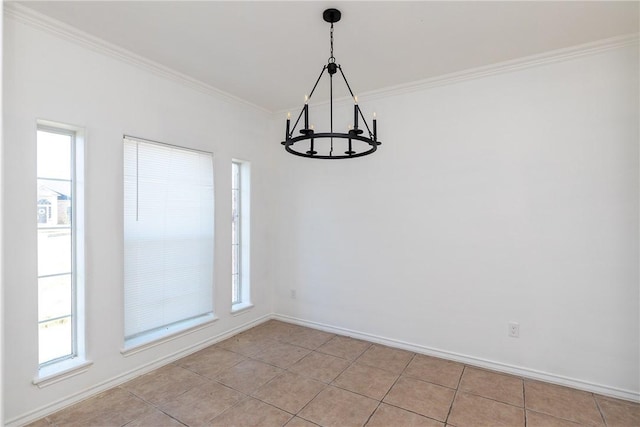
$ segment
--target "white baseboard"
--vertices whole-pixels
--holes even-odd
[[[171,354],[83,390],[36,409],[6,422],[6,427],[16,427],[27,424],[93,396],[158,368],[267,321],[273,319],[368,341],[413,352],[437,357],[487,369],[574,388],[598,394],[636,402],[640,402],[640,393],[602,385],[576,379],[461,354],[410,343],[398,340],[317,322],[310,321],[290,316],[278,314],[268,314],[218,335],[199,342],[180,351]]]
[[[274,317],[270,313],[256,319],[217,335],[201,341],[177,352],[165,356],[152,362],[146,364],[138,368],[127,372],[97,384],[86,389],[65,397],[15,418],[6,421],[5,427],[17,427],[30,423],[74,404],[92,397],[102,392],[124,383],[134,378],[152,371],[204,348],[228,338],[262,323]]]
[[[469,365],[528,378],[565,386],[598,394],[636,402],[640,402],[640,393],[585,381],[503,363],[414,344],[394,339],[311,321],[285,315],[273,314],[274,319],[337,334],[344,335],[392,347],[463,363]]]

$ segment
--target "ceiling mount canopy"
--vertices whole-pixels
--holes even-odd
[[[367,122],[358,104],[358,100],[352,90],[340,65],[336,63],[333,53],[333,24],[341,19],[341,12],[336,9],[328,9],[323,12],[323,19],[331,24],[330,33],[330,56],[327,63],[323,68],[309,95],[305,97],[305,102],[292,128],[291,125],[291,113],[287,115],[285,138],[281,143],[289,153],[302,157],[322,159],[342,159],[359,157],[374,153],[380,143],[377,139],[377,123],[376,114],[373,113],[372,128]],[[346,133],[334,132],[333,119],[333,76],[339,72],[353,100],[353,122]],[[329,105],[330,132],[316,132],[313,125],[309,125],[309,108],[308,103],[326,71],[329,77],[330,98]],[[301,126],[298,137],[294,135],[299,124]],[[324,140],[328,143],[320,143],[316,140]]]

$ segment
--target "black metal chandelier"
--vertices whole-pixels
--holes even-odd
[[[377,146],[382,144],[377,139],[377,122],[375,113],[373,113],[372,129],[370,128],[358,104],[357,98],[354,94],[339,64],[336,64],[333,52],[333,33],[334,23],[339,21],[342,13],[336,9],[326,9],[323,14],[323,19],[331,24],[330,35],[330,55],[309,95],[305,97],[305,103],[297,118],[293,128],[291,128],[291,114],[287,115],[285,140],[281,142],[285,147],[286,151],[297,156],[320,159],[342,159],[359,157],[371,154],[377,150]],[[353,124],[346,133],[334,132],[333,121],[333,76],[339,71],[354,102],[354,111]],[[309,112],[308,103],[326,70],[330,78],[329,84],[330,88],[330,132],[316,133],[313,125],[309,126]],[[330,143],[326,145],[326,153],[317,152],[316,139],[330,139]],[[300,136],[293,136],[300,122],[303,118],[303,127],[299,130]],[[339,149],[334,150],[334,139],[340,140]],[[360,124],[360,120],[366,129],[368,137],[363,135],[364,131]],[[354,141],[360,141],[364,143],[354,144]],[[308,145],[301,142],[309,141]]]

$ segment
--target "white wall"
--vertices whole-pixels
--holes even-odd
[[[331,162],[302,159],[280,152],[276,160],[282,165],[278,187],[280,203],[275,281],[276,313],[311,324],[340,329],[425,352],[631,398],[639,396],[639,217],[638,44],[582,57],[398,95],[359,97],[367,116],[377,111],[380,151],[369,157]],[[520,339],[507,337],[507,322],[520,322]],[[291,288],[297,290],[297,299],[290,298]]]
[[[176,355],[197,344],[272,314],[269,262],[266,256],[271,248],[269,225],[272,145],[263,133],[270,125],[268,114],[255,108],[188,88],[184,85],[91,50],[6,16],[4,48],[4,192],[2,201],[5,233],[4,278],[5,295],[3,327],[7,345],[4,349],[5,373],[3,391],[6,408],[4,421],[25,420],[56,408],[56,403],[69,397],[78,398],[87,390],[97,390]],[[120,353],[123,343],[123,219],[122,134],[132,135],[214,152],[216,207],[215,312],[220,319],[207,328],[127,357]],[[31,383],[38,370],[37,332],[36,230],[34,221],[36,184],[35,141],[36,119],[46,119],[84,127],[86,131],[86,269],[87,357],[94,362],[87,372],[41,389]],[[252,294],[255,307],[239,316],[231,316],[230,186],[232,157],[252,161]]]

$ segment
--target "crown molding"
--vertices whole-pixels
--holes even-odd
[[[483,66],[404,84],[389,87],[362,94],[362,98],[373,99],[392,96],[429,89],[435,87],[444,86],[464,81],[477,79],[536,67],[549,64],[571,60],[579,57],[597,54],[603,52],[628,46],[637,45],[639,41],[639,32],[600,40],[588,43],[545,52],[516,59]]]
[[[466,81],[478,79],[565,61],[638,44],[640,40],[640,32],[626,35],[604,39],[588,43],[550,51],[520,58],[433,77],[357,94],[361,104],[369,101],[396,96],[408,93],[424,91],[432,88],[450,85]],[[335,99],[333,104],[353,103],[351,96]],[[293,109],[284,109],[273,113],[279,116]],[[327,105],[329,100],[311,104],[317,106]]]
[[[75,43],[95,52],[107,55],[129,64],[222,100],[246,106],[264,113],[279,115],[292,110],[286,109],[273,111],[250,102],[146,58],[40,13],[19,3],[11,2],[4,2],[5,16]],[[551,51],[447,74],[358,94],[361,101],[367,101],[427,90],[428,89],[511,72],[564,61],[638,44],[640,33],[633,33]],[[350,96],[334,100],[334,105],[351,101]],[[312,104],[315,105],[326,105],[327,101]]]
[[[4,16],[74,43],[97,53],[106,55],[151,73],[227,102],[238,104],[269,114],[273,111],[250,102],[200,81],[173,69],[151,60],[64,23],[40,13],[24,5],[13,2],[4,2]]]

